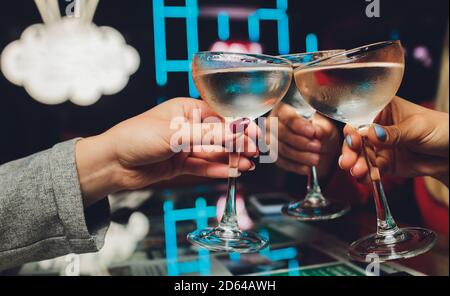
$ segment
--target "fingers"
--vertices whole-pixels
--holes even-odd
[[[311,152],[320,153],[322,147],[320,141],[302,136],[294,133],[288,128],[283,124],[279,125],[278,135],[279,141],[296,149],[300,151],[306,151]]]
[[[338,130],[331,120],[317,113],[316,113],[313,118],[313,122],[315,130],[315,138],[322,140],[329,138],[333,136],[338,136]]]
[[[174,103],[183,105],[184,112],[184,116],[189,119],[194,119],[192,118],[198,115],[199,115],[201,120],[205,119],[209,117],[213,117],[222,118],[214,111],[213,111],[205,101],[196,99],[188,98],[176,98],[169,101],[174,101]],[[197,114],[192,111],[201,111],[197,113]]]
[[[180,122],[173,128],[178,129],[170,138],[170,146],[172,151],[176,153],[181,152],[215,151],[220,152],[225,150],[229,151],[241,152],[244,156],[251,157],[255,157],[259,155],[258,147],[255,141],[257,137],[254,139],[244,133],[234,134],[228,131],[224,123],[220,122],[210,122],[198,124],[193,124],[184,122]],[[258,133],[257,128],[255,133]]]
[[[211,178],[227,178],[229,171],[228,165],[206,161],[207,160],[196,158],[187,158],[185,162],[182,174],[185,174],[197,176]]]
[[[344,126],[344,133],[345,141],[348,146],[349,147],[355,151],[359,151],[361,149],[362,145],[362,138],[360,133],[355,129],[349,125]]]
[[[358,160],[359,159],[362,146],[362,139],[360,135],[354,128],[347,124],[344,129],[344,134],[345,138],[344,142],[342,146],[342,154],[339,159],[338,163],[341,168],[345,170],[351,170]]]
[[[368,168],[364,157],[361,154],[357,159],[355,163],[350,170],[350,174],[354,177],[358,179],[360,179],[364,177],[368,172]]]
[[[281,125],[283,125],[288,128],[294,133],[301,136],[304,136],[309,138],[313,138],[315,133],[315,129],[310,121],[303,118],[296,113],[295,109],[290,106],[286,104],[280,104],[277,109],[277,111],[274,115],[278,117]]]
[[[373,124],[369,129],[368,134],[368,138],[370,143],[377,147],[383,147],[388,148],[396,145],[401,142],[402,136],[402,131],[400,127],[396,125],[390,126],[382,126],[377,124]]]
[[[218,163],[224,164],[228,166],[229,160],[229,153],[224,151],[226,150],[222,147],[216,147],[211,148],[217,150],[205,150],[201,152],[193,152],[189,157],[194,158],[205,160],[209,162]],[[240,172],[250,171],[254,170],[256,166],[254,162],[244,155],[239,158],[238,168]],[[219,148],[222,148],[222,152],[220,152]]]
[[[211,178],[227,178],[229,175],[229,168],[228,164],[221,163],[217,162],[212,162],[205,159],[192,157],[188,157],[185,162],[183,167],[182,174],[185,174],[197,176]],[[251,170],[254,170],[255,166],[249,159],[245,158],[241,158],[238,167],[239,171],[239,175],[243,172]]]

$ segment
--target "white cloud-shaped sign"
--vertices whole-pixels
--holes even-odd
[[[127,85],[130,76],[136,72],[140,63],[139,55],[135,49],[127,44],[122,35],[115,29],[108,27],[98,27],[93,24],[85,25],[75,18],[64,18],[60,21],[50,25],[36,24],[31,26],[22,33],[20,40],[14,41],[5,48],[1,55],[1,69],[6,78],[11,82],[25,88],[29,95],[38,101],[47,104],[59,104],[69,100],[78,105],[85,106],[90,105],[99,100],[102,95],[111,95],[119,92]]]

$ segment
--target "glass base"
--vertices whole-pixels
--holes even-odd
[[[329,220],[338,218],[344,215],[350,210],[350,206],[347,202],[338,200],[330,200],[326,199],[319,193],[314,193],[308,195],[304,200],[286,205],[282,209],[282,213],[290,218],[294,218],[300,221],[314,221]]]
[[[434,245],[436,241],[436,234],[432,231],[421,228],[402,228],[393,234],[384,236],[373,234],[363,238],[351,244],[349,251],[349,256],[353,259],[363,262],[366,262],[366,257],[369,255],[378,255],[380,262],[391,260],[402,259],[413,257],[429,251]]]
[[[218,227],[199,230],[189,233],[187,237],[188,241],[195,245],[205,248],[211,251],[246,253],[252,253],[257,252],[267,246],[268,241],[256,233],[243,231],[238,229],[231,229],[218,226]]]

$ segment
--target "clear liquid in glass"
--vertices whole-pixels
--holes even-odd
[[[247,67],[212,70],[200,70],[196,69],[194,64],[193,73],[194,81],[202,97],[214,111],[224,117],[239,118],[248,118],[253,120],[270,111],[278,102],[286,91],[289,79],[291,81],[292,70],[287,67]]]
[[[392,93],[396,92],[400,85],[402,80],[405,65],[397,63],[367,62],[369,63],[357,63],[341,65],[335,65],[319,67],[312,67],[298,70],[295,74],[295,80],[297,85],[305,100],[313,107],[320,112],[329,117],[342,122],[348,123],[356,128],[372,123],[376,117],[386,106],[392,100]]]

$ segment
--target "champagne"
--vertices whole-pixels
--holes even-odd
[[[298,88],[303,97],[313,108],[327,116],[344,123],[348,123],[357,128],[364,125],[371,124],[379,113],[381,112],[392,99],[392,95],[395,94],[401,83],[404,70],[404,65],[400,63],[374,62],[368,62],[366,63],[338,64],[332,65],[311,67],[302,69],[298,69],[295,73],[295,80]]]
[[[286,92],[292,78],[292,68],[279,66],[265,66],[245,67],[210,70],[202,70],[196,69],[194,64],[193,73],[193,78],[201,96],[209,105],[214,111],[224,117],[255,119],[270,111],[281,99]]]

